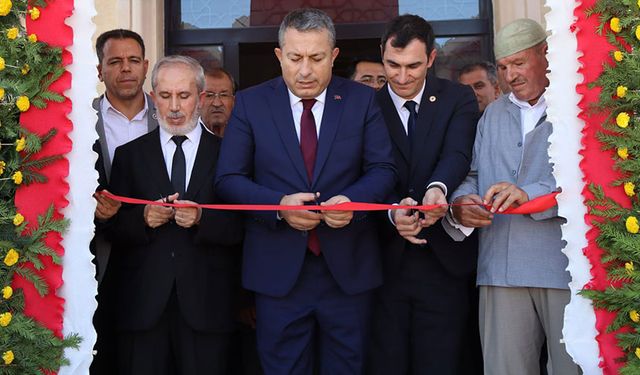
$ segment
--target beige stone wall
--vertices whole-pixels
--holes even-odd
[[[95,40],[100,33],[111,29],[120,28],[132,30],[140,34],[145,42],[146,52],[146,57],[150,63],[150,69],[158,58],[162,57],[164,49],[164,0],[94,0],[97,13],[94,19],[96,26],[96,32],[93,37],[94,44],[95,46]],[[145,91],[149,91],[151,87],[149,79],[145,84]],[[102,85],[98,88],[99,92],[104,92],[104,87]]]
[[[494,22],[494,31],[498,30],[503,26],[516,19],[521,18],[530,18],[537,21],[546,27],[544,16],[548,9],[544,7],[545,0],[493,0]]]

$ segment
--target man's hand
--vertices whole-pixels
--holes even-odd
[[[107,220],[114,216],[117,213],[121,206],[121,202],[112,199],[102,194],[96,193],[93,195],[97,202],[95,213],[95,217],[100,220]],[[107,189],[103,191],[108,192]]]
[[[175,210],[171,207],[158,206],[152,205],[146,205],[144,209],[144,218],[145,222],[148,226],[152,228],[156,228],[166,223],[173,218]],[[180,195],[176,193],[164,199],[160,199],[155,202],[173,202]]]
[[[202,209],[199,207],[179,207],[175,208],[175,212],[174,217],[176,224],[184,228],[188,228],[199,223],[202,213]],[[197,203],[191,201],[185,200],[177,200],[172,203],[181,204],[191,204],[196,205]]]
[[[493,214],[484,208],[482,199],[479,195],[473,194],[460,196],[453,202],[454,206],[452,208],[453,216],[458,222],[464,226],[472,228],[478,228],[487,226],[491,224],[493,218]],[[456,204],[472,204],[459,206]]]
[[[323,219],[328,226],[332,228],[341,228],[349,224],[353,217],[353,211],[332,211],[328,210],[321,212]],[[324,202],[320,203],[323,206],[333,205],[352,201],[349,198],[343,195],[337,195]]]
[[[492,213],[504,211],[511,206],[517,207],[529,200],[528,194],[516,185],[506,182],[501,182],[491,186],[487,191],[484,197],[484,205],[491,205],[491,211]]]
[[[416,237],[423,228],[422,223],[423,219],[419,219],[419,212],[410,213],[413,210],[403,209],[392,210],[392,216],[398,232],[403,238],[412,243],[418,245],[426,244],[427,243],[426,239],[420,239]],[[399,205],[406,206],[415,206],[418,202],[409,197],[400,200]]]
[[[427,189],[423,198],[422,205],[440,205],[440,206],[430,210],[422,211],[424,213],[425,217],[422,223],[422,227],[428,227],[432,225],[440,219],[446,215],[448,207],[446,197],[440,188],[436,187],[431,188]]]
[[[319,213],[308,211],[286,211],[284,210],[279,212],[280,217],[286,221],[290,226],[297,230],[306,231],[313,229],[319,224],[323,216]],[[317,195],[313,193],[297,193],[290,195],[286,195],[280,200],[280,205],[291,206],[302,205],[306,202],[315,202]]]

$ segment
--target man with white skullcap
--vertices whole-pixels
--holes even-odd
[[[478,284],[480,288],[480,327],[485,373],[493,375],[540,375],[540,355],[545,339],[548,347],[547,374],[560,375],[579,374],[579,370],[565,350],[562,334],[564,308],[571,298],[568,288],[570,276],[566,269],[568,261],[562,251],[561,226],[565,219],[558,216],[557,206],[539,214],[521,215],[504,215],[499,213],[510,207],[515,207],[537,197],[557,190],[548,155],[548,139],[554,127],[546,118],[547,106],[544,95],[547,86],[546,33],[537,22],[527,19],[519,19],[505,26],[495,37],[495,52],[498,69],[511,89],[511,93],[501,97],[488,106],[478,124],[470,173],[451,198],[454,203],[475,205],[452,207],[453,217],[445,224],[452,224],[448,231],[452,237],[459,239],[479,227]]]

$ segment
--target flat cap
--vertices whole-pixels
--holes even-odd
[[[521,18],[514,21],[506,25],[496,34],[494,45],[495,60],[498,60],[534,46],[546,40],[546,33],[540,24],[533,20],[525,18]]]

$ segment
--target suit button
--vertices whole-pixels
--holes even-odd
[[[415,192],[416,191],[412,188],[411,187],[408,191],[410,195],[411,194]]]
[[[522,142],[518,142],[517,145],[518,147],[522,147]]]
[[[517,172],[516,170],[512,170],[512,175],[515,176]]]
[[[171,255],[172,256],[170,257],[175,258],[175,254],[172,250]]]

